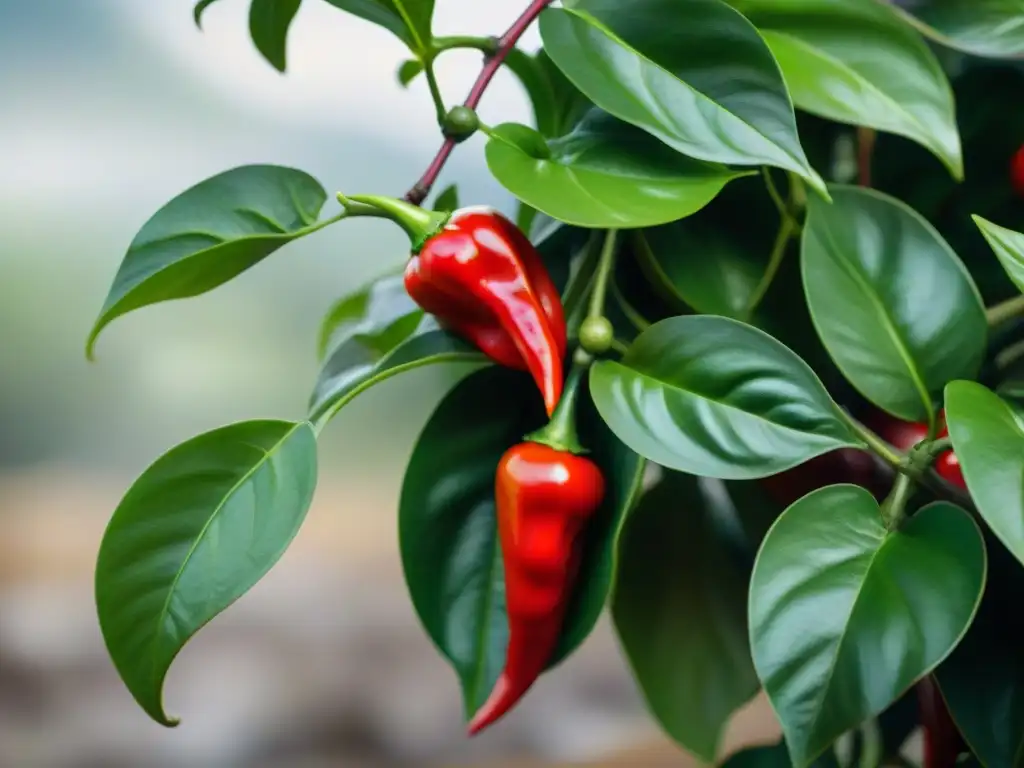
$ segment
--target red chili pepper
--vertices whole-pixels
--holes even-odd
[[[499,463],[496,479],[496,499],[500,545],[504,561],[506,604],[510,631],[505,666],[490,695],[468,725],[471,736],[496,721],[518,702],[547,666],[559,638],[568,601],[579,566],[578,537],[588,519],[592,517],[604,497],[605,485],[601,470],[590,459],[542,444],[524,441],[508,450]]]
[[[932,676],[929,675],[919,681],[916,686],[921,724],[923,728],[923,768],[955,768],[960,753],[966,750],[967,746],[957,726],[951,716],[944,700]]]
[[[1011,161],[1011,167],[1010,171],[1011,181],[1014,189],[1019,196],[1024,197],[1024,145],[1022,145],[1014,155]]]
[[[454,212],[441,231],[426,240],[418,254],[409,261],[404,274],[407,292],[421,307],[470,340],[487,355],[501,365],[529,370],[542,394],[550,416],[562,392],[562,365],[566,347],[566,325],[560,296],[536,249],[515,225],[498,212],[484,208],[467,208]]]
[[[405,288],[412,299],[445,326],[467,339],[498,364],[530,372],[540,390],[550,417],[561,396],[567,333],[561,297],[535,247],[511,221],[495,210],[484,207],[463,208],[451,214],[424,210],[407,202],[387,197],[354,195],[341,200],[346,207],[361,203],[378,209],[404,228],[412,241],[412,256],[405,269]]]

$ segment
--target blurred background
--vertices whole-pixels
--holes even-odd
[[[259,57],[248,38],[246,0],[221,0],[209,9],[201,32],[192,24],[192,0],[0,0],[0,766],[7,768],[230,768],[487,764],[513,757],[560,764],[588,760],[635,743],[663,743],[646,717],[605,622],[576,657],[537,685],[527,704],[473,742],[464,737],[456,679],[421,630],[405,592],[397,551],[395,510],[401,474],[418,430],[459,370],[434,368],[394,378],[357,399],[327,430],[321,452],[321,484],[307,524],[289,553],[257,588],[198,635],[171,669],[166,696],[168,712],[183,719],[175,731],[156,726],[138,709],[107,659],[95,617],[91,573],[102,530],[128,484],[158,455],[191,435],[238,419],[302,416],[316,372],[315,332],[331,301],[406,258],[407,240],[394,226],[371,220],[348,221],[290,246],[230,284],[202,297],[147,308],[113,324],[100,338],[94,365],[84,358],[84,341],[129,242],[151,213],[193,183],[236,165],[266,162],[303,168],[333,191],[400,194],[419,176],[439,144],[430,101],[421,79],[405,92],[393,74],[406,51],[391,34],[319,2],[305,2],[291,31],[288,74],[282,77]],[[438,34],[492,34],[503,30],[522,6],[521,0],[442,0],[435,15]],[[513,211],[512,201],[490,178],[476,137],[457,151],[440,184],[458,181],[462,198]],[[480,108],[487,123],[527,119],[530,113],[519,83],[501,71]],[[450,102],[463,98],[479,68],[478,54],[455,52],[441,59],[438,74]],[[534,29],[523,42],[530,50],[539,43]]]

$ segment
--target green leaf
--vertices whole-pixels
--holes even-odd
[[[108,650],[118,672],[141,707],[157,722],[168,726],[178,723],[164,714],[162,686],[170,665],[189,639],[260,580],[280,558],[302,524],[313,495],[317,479],[316,440],[310,424],[279,421],[252,421],[233,424],[202,434],[168,451],[136,480],[115,511],[101,542],[95,574],[95,594],[101,630]]]
[[[957,648],[937,669],[935,675],[949,712],[972,752],[989,768],[1021,768],[1024,764],[1024,629],[1019,618],[1020,596],[1024,590],[1024,575],[1017,560],[996,541],[990,545],[990,562],[986,593],[977,616],[969,631]]]
[[[452,334],[440,328],[432,317],[415,313],[395,319],[390,325],[369,323],[363,324],[341,343],[336,346],[323,364],[309,402],[309,418],[320,429],[346,405],[368,388],[403,372],[425,366],[443,363],[486,363],[486,358],[478,349]]]
[[[443,211],[456,211],[459,207],[459,196],[456,184],[451,184],[440,192],[434,200],[433,209]]]
[[[86,355],[92,359],[95,342],[102,329],[116,318],[131,311],[164,301],[197,296],[221,285],[250,268],[289,242],[320,229],[335,220],[316,221],[326,199],[326,192],[312,176],[292,168],[264,165],[242,166],[207,179],[178,195],[153,215],[134,238],[120,266],[98,318],[87,340]]]
[[[431,26],[435,0],[325,0],[330,4],[342,10],[385,28],[394,34],[416,53],[425,53],[429,51],[432,35]]]
[[[399,67],[396,74],[398,82],[401,86],[405,87],[423,71],[423,63],[416,59],[410,59],[402,62]]]
[[[303,0],[251,0],[249,22],[251,38],[259,51],[271,65],[281,72],[286,71],[286,44],[289,28]]]
[[[550,120],[537,117],[539,127],[550,122],[553,126],[550,134],[544,134],[551,138],[556,138],[566,134],[589,112],[594,109],[594,105],[555,65],[542,47],[533,55],[538,67],[545,75],[553,94],[554,117]],[[535,108],[538,102],[534,102]]]
[[[484,702],[503,666],[508,637],[503,574],[494,503],[494,475],[501,455],[527,432],[545,423],[542,404],[528,375],[493,365],[468,376],[447,395],[430,419],[414,449],[403,484],[399,512],[399,538],[405,576],[416,612],[430,637],[451,664],[461,681],[467,718]],[[613,551],[618,529],[637,492],[642,471],[642,461],[614,439],[598,421],[585,397],[578,417],[581,436],[609,482],[605,502],[588,527],[576,591],[552,665],[569,655],[593,629],[607,598],[613,575]]]
[[[823,179],[811,168],[799,142],[793,108],[780,71],[763,39],[743,16],[720,0],[635,0],[627,4],[616,0],[582,0],[569,9],[548,9],[540,15],[540,29],[546,52],[563,73],[600,108],[646,131],[683,154],[706,161],[740,165],[772,165],[800,174],[825,195]]]
[[[405,290],[403,273],[396,273],[380,278],[337,301],[329,310],[322,322],[318,338],[318,358],[322,361],[327,354],[358,333],[389,328],[404,318],[410,318],[411,324],[403,338],[408,336],[416,328],[423,313]]]
[[[804,230],[801,255],[804,285],[813,323],[825,347],[849,381],[871,402],[905,421],[934,420],[934,406],[947,382],[959,378],[973,378],[979,369],[987,338],[987,325],[979,294],[961,261],[930,223],[900,201],[869,189],[831,184],[832,206],[811,198]]]
[[[980,384],[968,381],[953,381],[945,389],[945,415],[951,440],[970,494],[986,523],[1012,554],[1024,564],[1024,416],[1007,402]]]
[[[518,48],[512,48],[508,53],[503,63],[517,77],[524,88],[533,108],[535,123],[538,131],[546,137],[555,137],[559,135],[559,106],[556,101],[557,97],[552,81],[544,67],[537,58]]]
[[[197,28],[202,29],[202,18],[207,8],[218,0],[198,0],[193,9],[193,17]]]
[[[710,202],[728,181],[748,174],[686,158],[638,130],[595,110],[569,136],[546,143],[540,133],[522,125],[509,123],[498,126],[486,146],[487,164],[496,179],[519,199],[555,219],[587,228],[623,228],[648,226],[686,217]]]
[[[612,609],[615,627],[634,676],[654,716],[675,741],[709,764],[716,761],[724,728],[735,711],[754,696],[760,686],[750,656],[746,611],[747,574],[732,561],[714,520],[722,515],[721,504],[692,476],[669,472],[656,487],[643,496],[624,526],[618,549],[619,564]]]
[[[591,376],[591,390],[600,414],[615,434],[636,452],[661,465],[696,475],[726,479],[751,479],[776,474],[838,447],[861,447],[813,371],[788,348],[760,330],[731,319],[707,315],[666,318],[642,332],[619,362],[607,360],[594,364]]]
[[[977,215],[973,215],[972,218],[982,233],[1009,277],[1020,290],[1024,292],[1024,234],[997,225]]]
[[[937,58],[919,35],[874,0],[730,0],[762,33],[782,71],[796,107],[828,119],[894,133],[918,142],[934,153],[958,180],[963,178],[963,162],[952,91]]]
[[[881,713],[919,679],[933,670],[955,647],[969,627],[980,602],[986,579],[986,552],[981,532],[969,515],[954,505],[939,501],[922,508],[896,532],[886,531],[878,504],[868,490],[852,485],[833,485],[811,493],[788,508],[765,537],[754,568],[749,597],[750,632],[755,667],[782,726],[795,768],[806,766],[844,732]]]
[[[893,12],[899,14],[921,32],[942,44],[977,56],[996,58],[1018,58],[1024,55],[1024,0],[916,0],[901,7],[889,0],[875,0],[889,6]]]

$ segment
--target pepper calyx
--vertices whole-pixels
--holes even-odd
[[[448,212],[430,211],[400,199],[385,196],[367,195],[349,195],[347,199],[353,202],[365,204],[381,210],[404,230],[410,239],[413,254],[418,253],[426,242],[443,229],[452,214]]]
[[[575,424],[576,400],[580,384],[588,365],[575,363],[566,382],[562,395],[548,423],[539,429],[525,435],[522,440],[549,446],[553,449],[578,455],[589,453],[579,440]]]

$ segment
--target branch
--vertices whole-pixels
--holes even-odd
[[[530,4],[499,39],[495,53],[485,57],[484,64],[463,105],[470,109],[475,110],[495,74],[509,53],[516,45],[519,39],[536,18],[554,0],[533,0]],[[430,191],[456,144],[455,140],[446,138],[441,147],[422,176],[405,195],[405,200],[416,205],[421,204]]]

